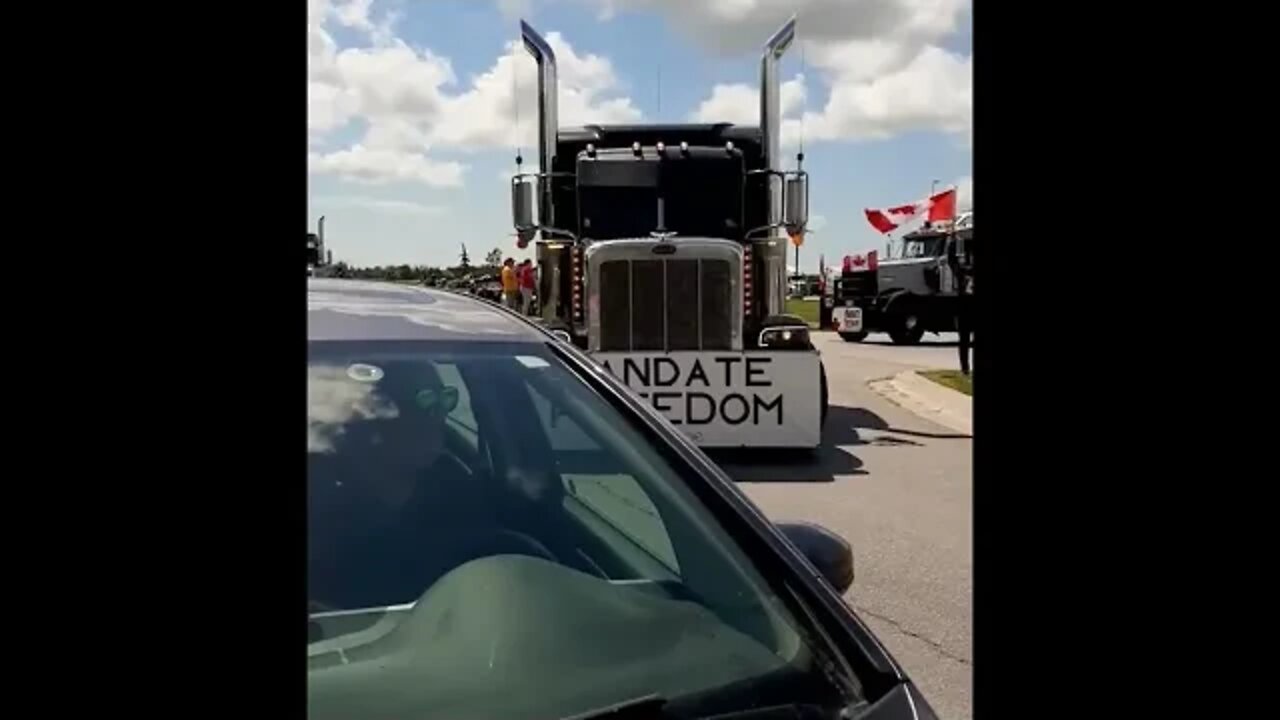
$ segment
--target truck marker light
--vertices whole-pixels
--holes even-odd
[[[575,247],[571,252],[572,269],[571,280],[572,287],[571,306],[571,312],[575,321],[580,321],[582,318],[582,260],[581,262],[582,251],[580,247]]]

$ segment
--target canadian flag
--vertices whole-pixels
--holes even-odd
[[[842,271],[846,273],[873,271],[878,269],[878,254],[876,250],[872,250],[864,255],[862,254],[846,256],[843,258]]]
[[[957,188],[952,188],[912,204],[880,209],[866,209],[865,214],[870,224],[881,233],[888,233],[908,223],[922,218],[931,223],[951,220],[955,219]]]

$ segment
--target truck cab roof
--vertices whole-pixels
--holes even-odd
[[[739,144],[758,144],[762,141],[760,128],[755,126],[741,126],[730,123],[685,123],[681,124],[644,124],[588,125],[577,127],[560,128],[557,134],[558,141],[562,143],[582,143],[591,142],[604,147],[626,146],[638,141],[643,145],[651,145],[660,140],[674,146],[683,140],[692,146],[722,145],[729,141]]]

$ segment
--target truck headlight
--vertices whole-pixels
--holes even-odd
[[[763,348],[790,349],[807,349],[811,346],[808,327],[795,325],[769,327],[761,330],[758,340],[759,346]]]

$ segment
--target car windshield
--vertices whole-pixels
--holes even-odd
[[[544,345],[491,342],[312,342],[308,362],[308,645],[310,718],[552,718],[568,716],[639,697],[708,698],[706,707],[742,709],[768,702],[847,703],[825,674],[810,632],[773,588],[631,420],[600,396]]]

